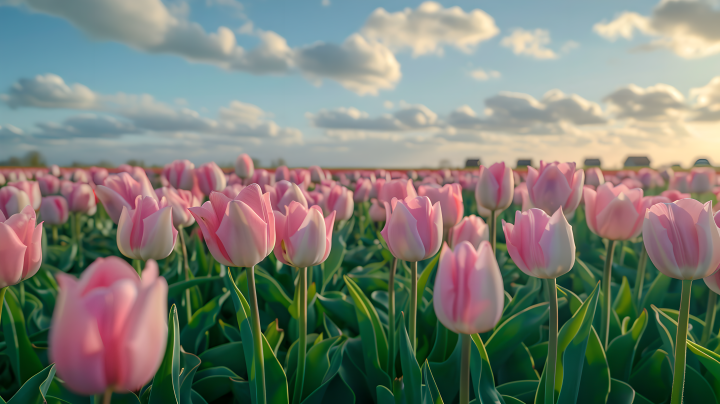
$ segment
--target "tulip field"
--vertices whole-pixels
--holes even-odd
[[[248,155],[240,155],[234,168],[177,160],[158,170],[125,165],[115,168],[0,168],[0,402],[93,404],[124,403],[202,404],[225,403],[280,404],[343,404],[347,403],[498,404],[705,404],[720,403],[720,320],[715,322],[720,269],[720,175],[712,168],[608,171],[555,162],[514,170],[504,163],[466,170],[329,170],[318,167],[257,169]]]

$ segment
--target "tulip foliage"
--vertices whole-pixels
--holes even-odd
[[[343,403],[662,404],[683,396],[685,403],[720,403],[720,321],[715,321],[716,296],[720,291],[720,214],[713,215],[712,172],[674,173],[668,182],[654,171],[612,173],[595,170],[584,171],[570,163],[549,163],[519,175],[503,164],[473,171],[351,172],[281,168],[274,172],[255,168],[251,159],[243,154],[232,169],[210,163],[197,167],[183,159],[154,174],[138,169],[71,171],[27,174],[28,182],[0,187],[0,281],[2,304],[0,323],[0,403],[326,404]],[[630,178],[645,188],[632,188]]]

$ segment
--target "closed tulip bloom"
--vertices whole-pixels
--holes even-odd
[[[661,193],[661,196],[667,197],[670,201],[670,202],[674,202],[680,199],[691,198],[691,195],[688,193],[683,193],[677,190],[666,190]]]
[[[513,192],[513,199],[512,203],[515,205],[522,206],[524,202],[526,196],[527,198],[527,183],[523,182],[516,185]]]
[[[0,288],[14,285],[35,275],[40,267],[42,259],[42,223],[36,224],[36,214],[30,205],[23,207],[21,212],[7,217],[0,211]]]
[[[582,169],[576,170],[576,163],[546,163],[541,160],[539,171],[532,167],[528,167],[528,195],[533,206],[544,211],[549,215],[554,213],[561,206],[565,215],[570,217],[575,212],[583,195],[584,174]]]
[[[410,197],[403,200],[393,199],[391,204],[385,202],[386,218],[386,223],[381,233],[392,255],[398,259],[410,262],[420,261],[431,257],[437,253],[442,243],[443,225],[442,213],[439,202],[432,205],[429,198],[422,196]]]
[[[242,179],[247,179],[252,177],[254,172],[254,164],[252,159],[246,154],[240,154],[236,160],[235,165],[235,171],[236,175]]]
[[[149,181],[138,181],[125,171],[116,175],[112,175],[105,179],[104,185],[98,185],[96,188],[97,197],[102,203],[109,216],[114,223],[118,223],[123,208],[130,210],[134,209],[137,196],[147,196],[157,198],[156,194],[151,186]]]
[[[105,180],[109,175],[109,173],[107,169],[99,167],[92,167],[90,170],[90,174],[92,182],[95,185],[103,185]]]
[[[76,169],[72,174],[71,179],[73,182],[84,183],[89,183],[90,181],[90,177],[89,173],[85,170],[81,169]]]
[[[298,202],[293,201],[288,205],[286,215],[278,211],[274,211],[276,231],[277,237],[274,250],[276,258],[287,265],[303,268],[318,265],[326,260],[331,250],[332,231],[335,219],[335,211],[325,218],[319,206],[313,206],[307,209]]]
[[[646,189],[657,187],[665,187],[665,182],[658,172],[652,169],[648,168],[641,168],[638,173],[638,180],[642,183],[642,187]]]
[[[604,176],[602,170],[598,167],[592,167],[585,170],[585,185],[591,185],[596,188],[601,185],[605,182]]]
[[[470,215],[465,217],[456,225],[450,229],[448,236],[448,242],[453,251],[461,242],[466,241],[473,245],[474,248],[479,248],[481,241],[489,241],[489,230],[488,226],[482,218],[474,215]]]
[[[163,198],[158,202],[156,198],[138,196],[135,203],[135,209],[130,210],[124,207],[118,224],[117,235],[117,241],[120,252],[128,258],[145,260],[152,259],[156,260],[166,258],[173,250],[178,232],[173,226],[172,207],[168,205],[167,200]]]
[[[716,174],[714,169],[709,167],[705,168],[692,168],[689,180],[690,184],[690,192],[695,193],[703,193],[712,192],[715,186],[716,180],[715,181]]]
[[[185,190],[179,190],[168,187],[163,187],[155,190],[158,199],[165,198],[169,206],[172,206],[172,212],[173,224],[177,229],[179,226],[188,227],[190,226],[196,221],[188,209],[192,207],[196,207],[200,206],[200,202],[198,198],[193,195],[192,192]]]
[[[378,191],[378,200],[381,202],[385,202],[390,203],[395,198],[399,200],[403,200],[409,197],[416,197],[417,193],[413,185],[412,180],[400,179],[395,179],[397,180],[384,181]],[[377,183],[381,180],[377,180],[376,185]]]
[[[69,210],[67,200],[62,196],[50,196],[46,197],[43,197],[40,209],[40,214],[45,224],[54,225],[61,225],[67,222],[69,215]]]
[[[482,333],[492,330],[501,318],[504,305],[504,293],[502,276],[495,257],[489,242],[483,241],[478,251],[468,242],[462,242],[453,251],[445,244],[442,250],[435,281],[433,302],[435,313],[439,321],[447,328],[455,333],[470,334]]]
[[[642,201],[644,192],[641,188],[629,189],[623,184],[614,187],[611,183],[606,183],[598,187],[597,191],[587,188],[583,191],[586,209],[586,218],[587,224],[591,231],[601,237],[613,240],[627,240],[638,236],[642,230],[643,215],[645,211]]]
[[[65,182],[61,188],[61,194],[64,196],[68,203],[68,207],[71,212],[76,212],[90,215],[94,215],[97,209],[95,195],[92,188],[87,183],[79,183]]]
[[[659,175],[663,178],[664,181],[668,182],[673,178],[674,174],[674,170],[670,167],[665,167],[667,168],[662,169],[659,171]]]
[[[372,199],[370,208],[369,209],[369,214],[371,221],[376,222],[384,222],[387,216],[385,210],[384,204],[380,203],[377,199]]]
[[[40,207],[42,196],[38,182],[34,181],[17,181],[15,182],[9,182],[6,186],[14,187],[23,191],[26,193],[29,199],[30,203],[33,207],[33,209],[37,211]]]
[[[290,181],[296,184],[302,188],[300,189],[307,189],[311,182],[310,174],[309,170],[303,169],[296,169],[291,172],[290,177]]]
[[[711,290],[717,294],[720,294],[720,265],[715,272],[711,275],[707,277],[703,278],[706,284]],[[714,221],[717,226],[720,227],[720,211],[719,213],[715,213],[714,217]]]
[[[431,203],[440,203],[440,207],[442,212],[443,224],[443,228],[448,230],[460,222],[464,214],[464,206],[462,198],[462,189],[458,183],[444,185],[441,189],[428,186],[420,186],[418,192],[419,196],[426,196],[430,199]]]
[[[273,186],[269,185],[265,187],[267,193],[269,194],[273,210],[277,210],[284,213],[286,208],[292,201],[297,201],[306,208],[309,206],[309,202],[306,197],[304,192],[297,185],[286,180],[281,180]]]
[[[325,213],[336,212],[335,220],[347,220],[352,217],[354,209],[353,191],[352,191],[341,185],[338,184],[332,187],[325,201]]]
[[[575,247],[572,228],[567,221],[560,207],[551,217],[539,209],[532,208],[524,212],[516,212],[514,225],[503,220],[503,229],[505,236],[508,253],[516,265],[525,273],[536,278],[547,279],[556,278],[568,272],[573,267],[575,260]]]
[[[0,210],[5,217],[9,217],[17,213],[19,213],[27,206],[32,207],[30,199],[26,193],[18,188],[6,186],[7,187],[0,188]]]
[[[172,187],[179,189],[192,190],[195,182],[194,175],[195,167],[193,163],[188,160],[175,160],[164,167],[162,175]]]
[[[378,198],[383,187],[386,181],[387,180],[383,178],[379,179],[374,179],[374,175],[368,180],[372,182],[372,187],[369,195],[370,199],[377,198]]]
[[[357,203],[367,202],[370,198],[370,194],[373,186],[369,179],[359,178],[356,183],[354,194],[354,201]]]
[[[110,388],[120,391],[136,391],[151,380],[161,363],[167,343],[167,302],[168,286],[164,277],[159,276],[158,265],[153,261],[148,262],[140,279],[132,267],[119,257],[100,258],[83,271],[79,279],[63,273],[57,275],[59,291],[50,329],[49,342],[49,360],[55,363],[57,374],[69,389],[83,395],[99,394]]]
[[[643,240],[649,256],[655,266],[664,274],[673,278],[685,280],[693,280],[707,277],[717,270],[720,265],[720,232],[712,214],[712,202],[703,203],[693,199],[682,199],[672,203],[658,204],[651,207],[645,214],[643,225]]]
[[[12,182],[27,181],[27,177],[25,173],[23,171],[19,170],[14,170],[7,172],[7,181]]]
[[[0,173],[0,186],[1,186],[5,185],[6,181],[6,179],[3,173],[1,171]]]
[[[204,195],[208,195],[214,191],[221,192],[226,186],[226,178],[223,172],[215,162],[209,162],[195,169],[195,174],[198,186]]]
[[[243,185],[237,184],[233,184],[226,186],[226,188],[220,192],[224,194],[224,195],[231,199],[233,199],[241,192],[244,187]]]
[[[479,177],[475,192],[476,200],[477,205],[489,210],[504,210],[508,208],[513,201],[514,179],[512,169],[503,162],[496,163],[489,167],[480,166]]]
[[[311,182],[315,183],[319,183],[326,179],[324,171],[318,166],[310,166],[309,169]]]
[[[62,174],[61,173],[59,166],[55,164],[54,164],[49,167],[49,173],[54,176],[58,177]]]
[[[290,172],[287,166],[281,166],[276,168],[275,173],[275,181],[277,182],[283,180],[290,181],[291,177],[290,176]]]
[[[226,266],[241,267],[252,267],[267,257],[274,247],[276,238],[275,216],[273,214],[269,193],[263,194],[258,184],[251,184],[246,187],[232,200],[221,193],[214,192],[202,206],[189,209],[197,221],[209,250],[216,260]]]
[[[267,170],[261,169],[257,169],[254,173],[251,179],[251,183],[255,183],[258,184],[263,192],[268,192],[266,188],[267,185],[274,186],[275,184],[274,177]]]
[[[669,190],[676,190],[682,193],[689,193],[690,191],[689,177],[688,173],[684,172],[676,172],[672,178],[669,183]]]
[[[42,176],[37,179],[38,185],[42,196],[58,195],[60,188],[60,180],[56,177],[48,174],[43,176]]]

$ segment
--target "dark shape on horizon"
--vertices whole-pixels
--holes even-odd
[[[532,159],[518,159],[517,162],[517,166],[518,168],[532,166]]]
[[[694,166],[711,166],[710,162],[708,159],[704,158],[700,158],[695,161]]]
[[[585,158],[584,165],[586,167],[600,167],[601,165],[601,160],[598,158],[587,158],[586,160]]]
[[[465,163],[465,168],[476,168],[480,166],[481,165],[481,161],[478,157],[477,159],[467,159]]]
[[[624,167],[646,167],[650,166],[650,159],[646,156],[631,156],[626,159],[626,160],[624,164]]]

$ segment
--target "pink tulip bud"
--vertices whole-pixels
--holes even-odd
[[[325,214],[330,214],[330,212],[336,212],[335,220],[347,220],[351,218],[353,214],[354,208],[353,191],[352,191],[341,185],[338,184],[331,188],[325,202]]]
[[[98,185],[96,188],[97,197],[99,198],[108,214],[114,223],[118,223],[123,208],[130,210],[134,209],[137,196],[148,196],[156,199],[157,197],[149,181],[143,181],[139,182],[126,172],[122,172],[117,175],[112,175],[105,179],[104,185]]]
[[[107,169],[99,167],[92,167],[90,170],[90,174],[92,182],[95,185],[103,185],[105,180],[109,175],[109,173]]]
[[[35,275],[40,267],[42,259],[42,223],[36,224],[36,215],[31,206],[27,205],[20,212],[7,217],[0,211],[0,288],[14,285]]]
[[[488,168],[480,165],[479,178],[475,192],[477,206],[482,207],[490,211],[494,210],[499,211],[507,209],[513,201],[514,180],[512,169],[503,162],[493,164]]]
[[[461,242],[466,241],[471,243],[475,249],[479,248],[481,241],[489,241],[489,228],[483,219],[474,215],[470,215],[465,217],[449,231],[448,238],[448,242],[453,251]]]
[[[667,197],[670,201],[670,202],[674,202],[680,199],[691,198],[691,195],[688,193],[683,193],[677,190],[666,190],[661,193],[661,196]]]
[[[7,186],[0,189],[0,210],[6,218],[21,212],[26,206],[32,207],[28,194],[22,190],[14,187]]]
[[[460,222],[463,217],[464,212],[464,208],[462,196],[462,189],[458,183],[444,185],[441,189],[428,186],[420,186],[418,192],[419,196],[426,196],[430,199],[431,203],[440,203],[440,207],[442,212],[443,224],[443,228],[448,230]]]
[[[135,203],[135,209],[130,210],[124,207],[119,220],[117,232],[117,241],[120,252],[128,258],[145,260],[166,258],[172,251],[176,241],[177,231],[173,226],[172,206],[168,206],[167,200],[163,198],[159,202],[153,197],[138,196]]]
[[[40,191],[42,196],[58,195],[60,188],[60,180],[56,177],[48,174],[40,177],[37,180]]]
[[[378,191],[378,200],[381,202],[385,202],[390,203],[395,198],[401,200],[410,197],[416,197],[417,193],[413,185],[412,180],[398,179],[395,180],[379,182],[382,180],[377,180],[376,184],[380,183],[381,185]]]
[[[277,182],[283,180],[290,181],[291,177],[290,176],[290,172],[288,168],[288,167],[283,165],[276,168],[275,173],[275,181]]]
[[[525,273],[531,276],[544,279],[556,278],[568,272],[573,267],[575,260],[575,247],[572,228],[567,221],[560,208],[550,217],[542,210],[533,208],[523,212],[516,212],[514,224],[506,223],[503,219],[503,229],[505,236],[508,253],[516,265]]]
[[[323,170],[318,166],[311,166],[309,167],[311,182],[315,183],[319,183],[325,180],[325,174]]]
[[[377,198],[378,198],[383,187],[386,181],[384,178],[378,179],[374,179],[374,175],[368,180],[372,182],[372,187],[370,191],[369,197],[370,199]]]
[[[601,237],[613,240],[627,240],[638,236],[642,230],[643,214],[645,210],[642,200],[644,191],[640,188],[630,189],[621,184],[615,187],[610,183],[606,183],[598,187],[597,191],[587,188],[583,191],[586,209],[586,221],[590,230]]]
[[[638,179],[642,185],[643,188],[646,189],[665,186],[665,182],[658,172],[652,169],[648,168],[641,168],[638,173]]]
[[[592,167],[585,170],[585,185],[591,185],[596,188],[601,185],[605,182],[604,176],[602,170],[598,167]]]
[[[442,213],[439,202],[432,205],[428,197],[424,196],[411,197],[401,200],[393,197],[392,204],[385,202],[386,218],[385,226],[381,233],[388,246],[388,248],[394,257],[405,261],[414,262],[423,260],[434,256],[439,250],[442,240],[443,228]]]
[[[276,238],[275,223],[269,193],[263,194],[257,184],[251,184],[243,189],[233,200],[220,193],[212,192],[209,198],[202,206],[189,209],[198,223],[210,252],[217,261],[227,266],[240,267],[252,267],[267,257],[274,247]]]
[[[670,167],[666,167],[666,168],[660,170],[659,174],[664,181],[668,182],[673,178],[674,174],[674,170]]]
[[[384,204],[382,204],[376,199],[372,199],[370,208],[369,209],[369,214],[371,221],[376,222],[384,222],[387,217],[385,210]]]
[[[265,187],[266,191],[270,196],[272,206],[272,210],[277,210],[284,213],[286,208],[292,201],[297,201],[306,208],[309,206],[309,202],[306,197],[304,192],[295,184],[285,180],[282,180],[273,186],[268,185]]]
[[[164,167],[162,175],[172,187],[179,189],[192,190],[195,182],[194,175],[195,167],[193,163],[188,160],[175,160]]]
[[[571,218],[577,208],[583,194],[584,174],[582,169],[576,170],[576,163],[546,163],[541,160],[539,171],[532,167],[528,167],[528,195],[533,206],[544,211],[549,215],[554,213],[561,206],[565,215]]]
[[[527,189],[527,183],[523,182],[516,185],[514,189],[513,196],[513,205],[521,206],[525,203],[525,199],[528,198]]]
[[[684,172],[676,172],[670,181],[669,186],[669,190],[676,190],[682,193],[689,193],[690,191],[689,177],[688,173]]]
[[[53,225],[61,225],[67,222],[69,215],[69,210],[67,200],[62,196],[49,196],[47,197],[43,197],[40,209],[40,213],[41,217],[46,224]]]
[[[715,181],[716,174],[714,168],[705,167],[703,168],[693,168],[690,175],[689,179],[690,185],[690,192],[695,193],[704,193],[711,192],[715,186]]]
[[[59,291],[50,329],[49,342],[49,360],[55,363],[57,374],[69,389],[83,395],[99,394],[109,388],[125,391],[136,391],[152,379],[161,363],[167,342],[167,302],[168,286],[165,278],[159,275],[157,263],[151,260],[147,263],[141,279],[130,265],[120,258],[111,256],[107,258],[99,258],[83,271],[79,279],[63,273],[57,275]]]
[[[61,173],[59,166],[55,164],[52,164],[49,169],[49,173],[54,176],[58,177],[62,174]]]
[[[236,175],[242,179],[247,179],[252,177],[254,172],[254,164],[252,159],[246,154],[242,154],[236,159],[235,166],[235,171]]]
[[[23,191],[26,193],[33,208],[36,212],[39,208],[41,203],[42,196],[38,182],[34,181],[18,181],[14,182],[10,182],[6,185],[9,187],[14,187]]]
[[[90,176],[86,170],[82,169],[77,169],[72,173],[71,180],[71,181],[81,183],[89,183],[90,181]]]
[[[291,172],[291,177],[290,181],[298,185],[302,189],[307,189],[311,182],[310,174],[309,170],[303,169],[296,169]]]
[[[214,191],[221,192],[226,186],[226,179],[223,172],[215,162],[209,162],[195,169],[195,174],[198,186],[204,195],[208,195]]]
[[[94,215],[97,209],[94,191],[88,184],[84,183],[65,182],[61,187],[61,194],[64,196],[68,203],[68,207],[71,212],[77,212],[89,215]]]
[[[318,265],[326,260],[331,250],[332,233],[335,217],[334,210],[328,217],[323,218],[322,210],[317,206],[313,206],[307,209],[298,202],[292,201],[287,208],[287,215],[278,211],[274,211],[276,231],[277,237],[274,250],[276,258],[285,264],[301,268]]]
[[[177,190],[173,188],[163,187],[155,190],[158,199],[165,198],[169,206],[172,206],[172,212],[173,224],[175,228],[180,228],[178,226],[189,227],[196,221],[188,209],[192,207],[196,207],[200,206],[200,201],[190,191],[184,190]]]
[[[370,195],[373,185],[368,179],[361,178],[357,180],[354,193],[354,200],[356,203],[360,203],[368,201],[370,197]]]
[[[445,327],[454,332],[465,334],[473,334],[485,332],[492,330],[500,319],[504,306],[504,292],[502,276],[495,257],[489,242],[483,241],[478,251],[468,242],[461,242],[453,252],[445,243],[442,250],[435,281],[433,301],[435,313],[438,319]]]
[[[693,199],[682,199],[672,203],[657,204],[649,208],[645,213],[643,225],[643,239],[648,255],[659,271],[672,278],[687,280],[693,280],[707,277],[717,270],[720,265],[720,231],[716,222],[713,218],[711,201],[703,204]]]
[[[275,184],[274,177],[267,170],[261,169],[257,169],[254,173],[250,181],[254,183],[258,184],[263,192],[267,192],[266,187],[267,185],[274,186]]]
[[[231,199],[233,199],[241,192],[244,187],[243,185],[239,184],[233,184],[226,186],[226,188],[220,192],[224,194],[224,195]]]

